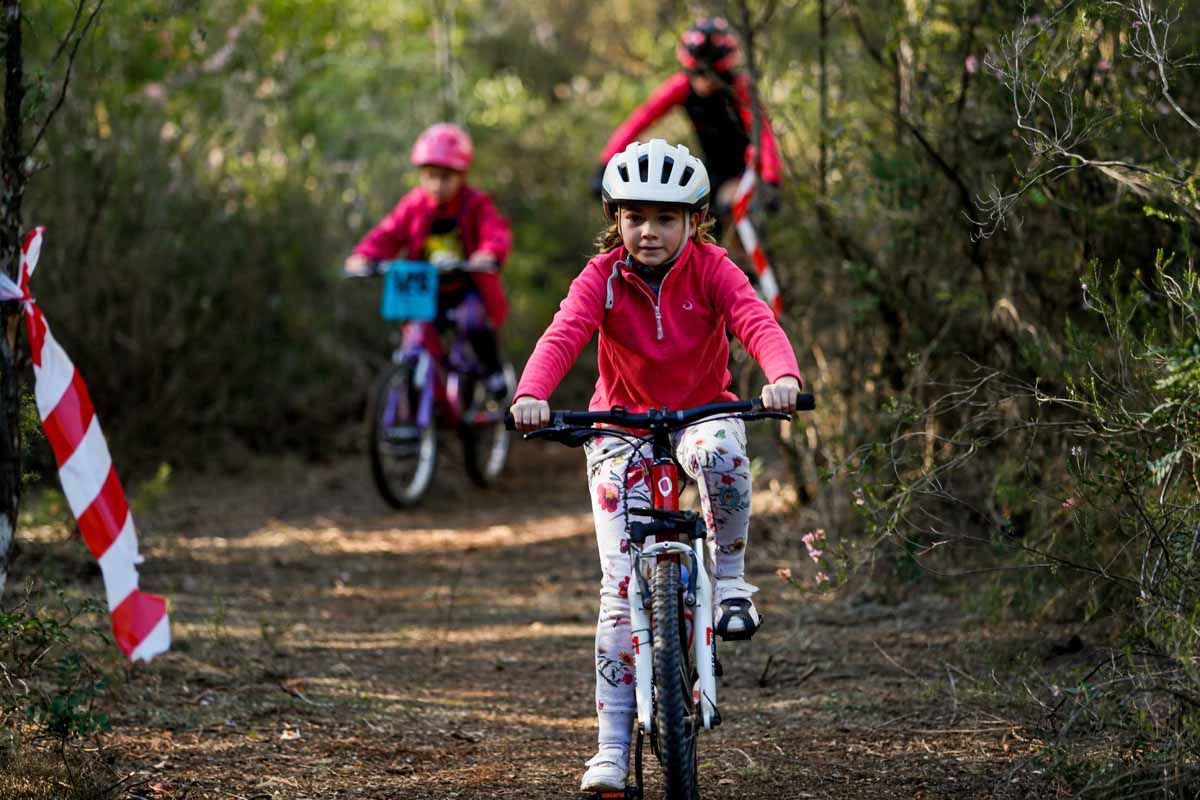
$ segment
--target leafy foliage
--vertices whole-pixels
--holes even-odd
[[[4,661],[0,663],[0,724],[10,731],[18,730],[21,717],[33,723],[38,731],[63,744],[110,728],[107,715],[96,707],[95,700],[104,693],[109,679],[81,648],[81,642],[89,637],[104,638],[95,625],[105,617],[105,610],[92,600],[71,601],[62,590],[57,590],[55,606],[34,606],[31,594],[13,609],[0,611],[0,640],[3,644]]]

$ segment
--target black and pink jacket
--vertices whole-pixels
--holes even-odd
[[[612,156],[621,151],[641,133],[673,108],[682,105],[692,121],[704,153],[704,159],[714,190],[726,181],[740,175],[751,158],[749,150],[753,119],[748,79],[743,73],[735,74],[732,79],[732,91],[719,91],[702,98],[692,90],[687,73],[680,72],[667,79],[617,128],[608,141],[601,156],[601,163],[607,163]],[[760,176],[765,182],[778,184],[781,177],[781,165],[778,150],[766,113],[761,116],[761,159]]]

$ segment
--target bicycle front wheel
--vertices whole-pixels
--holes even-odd
[[[679,564],[663,560],[656,563],[653,584],[653,633],[655,688],[655,725],[660,759],[664,774],[665,800],[698,800],[696,748],[698,733],[702,725],[693,695],[693,680],[683,607],[680,569]]]
[[[391,505],[398,508],[408,507],[417,502],[428,488],[434,474],[437,452],[436,427],[431,419],[424,425],[419,424],[418,411],[422,388],[416,384],[414,363],[403,363],[392,366],[381,376],[371,396],[371,402],[368,407],[367,442],[372,476],[380,494]]]

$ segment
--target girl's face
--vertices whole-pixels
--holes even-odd
[[[438,205],[444,204],[455,198],[461,190],[465,182],[465,178],[463,173],[445,167],[434,165],[424,165],[419,168],[419,184],[423,191]]]
[[[618,217],[618,227],[623,243],[630,254],[640,263],[649,267],[662,266],[676,254],[683,240],[685,212],[681,206],[650,203],[630,203],[620,206]],[[692,215],[691,228],[693,232],[699,223],[699,213],[695,211]]]
[[[721,83],[714,76],[709,73],[694,73],[689,75],[689,81],[692,89],[695,94],[702,98],[707,97],[718,91],[721,87]]]

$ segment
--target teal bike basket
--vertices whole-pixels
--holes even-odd
[[[380,315],[386,320],[397,321],[430,321],[436,319],[438,295],[438,272],[436,267],[428,262],[396,260],[385,262],[388,268],[385,275]]]

